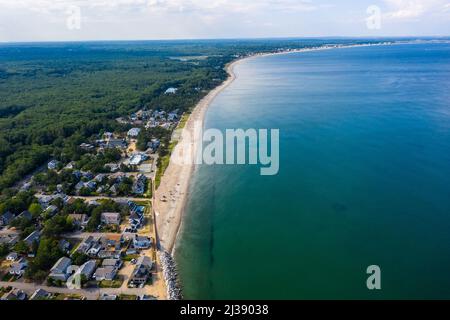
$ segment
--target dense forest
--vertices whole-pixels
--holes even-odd
[[[269,52],[329,44],[343,44],[368,42],[361,40],[292,40],[234,40],[117,42],[11,44],[0,44],[0,191],[14,186],[26,175],[45,163],[48,159],[66,157],[75,160],[79,154],[78,146],[88,138],[101,132],[125,129],[115,119],[143,108],[171,111],[177,109],[183,112],[189,110],[210,90],[221,83],[227,77],[223,66],[238,57],[258,52]],[[170,87],[178,88],[177,94],[169,95],[163,93]]]

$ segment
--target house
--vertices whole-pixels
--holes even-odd
[[[67,280],[69,276],[68,269],[71,264],[71,259],[66,257],[61,257],[55,264],[51,269],[50,273],[49,278],[56,280],[66,281]]]
[[[85,182],[81,181],[79,182],[75,185],[75,189],[78,193],[83,187],[84,189],[84,183]]]
[[[85,182],[85,187],[91,190],[95,189],[97,185],[97,183],[96,182],[91,180],[92,181],[90,181],[86,183]]]
[[[129,223],[133,226],[137,227],[140,226],[143,220],[143,215],[141,215],[136,212],[132,212],[130,215],[129,219]]]
[[[61,239],[58,244],[58,248],[59,247],[61,251],[66,252],[68,252],[70,250],[71,246],[70,242],[64,239]]]
[[[45,210],[45,212],[51,216],[53,216],[58,212],[58,208],[54,205],[52,205],[48,206]]]
[[[117,269],[120,269],[122,267],[123,263],[120,259],[104,259],[102,263],[102,267],[113,267]]]
[[[57,169],[57,168],[59,164],[60,163],[56,160],[53,160],[49,162],[47,166],[49,170],[53,170]]]
[[[22,290],[15,288],[9,292],[3,295],[1,299],[2,300],[22,300],[20,301],[26,300],[27,296],[27,294]]]
[[[160,145],[160,140],[155,138],[151,140],[148,144],[149,148],[151,148],[153,152],[156,152]]]
[[[94,178],[94,175],[89,171],[81,171],[82,177],[88,180],[90,180]]]
[[[85,279],[90,279],[92,276],[95,270],[96,266],[96,261],[94,260],[89,260],[81,266],[80,267],[77,271],[76,273],[80,275],[83,275],[87,278]]]
[[[105,293],[102,293],[102,294],[99,299],[99,300],[108,301],[113,301],[117,300],[117,295],[109,295]]]
[[[100,281],[107,280],[112,281],[116,277],[118,269],[112,266],[107,266],[105,267],[101,267],[96,270],[93,276],[95,280]]]
[[[12,252],[8,254],[6,258],[6,260],[12,262],[16,261],[19,257],[19,256],[16,252]]]
[[[29,246],[27,247],[32,247],[34,243],[39,243],[40,239],[40,232],[37,230],[33,232],[24,239],[24,242]]]
[[[25,270],[28,266],[28,262],[24,258],[20,258],[20,259],[12,264],[11,265],[9,270],[9,274],[17,276],[21,276],[24,274]]]
[[[141,174],[139,174],[134,184],[133,185],[133,193],[138,194],[142,194],[144,193],[147,179],[145,175]]]
[[[103,224],[110,225],[120,225],[121,220],[121,216],[120,213],[114,212],[105,212],[101,214],[101,221]]]
[[[98,254],[98,258],[103,259],[119,259],[121,255],[120,251],[116,250],[115,251],[105,250],[101,250]]]
[[[97,243],[92,246],[88,251],[87,254],[93,257],[97,256],[98,254],[103,248],[101,244],[97,242]]]
[[[110,170],[110,172],[116,172],[120,170],[120,165],[118,164],[113,163],[109,163],[104,165],[105,168]]]
[[[121,149],[125,149],[127,146],[127,144],[125,140],[123,139],[109,139],[105,147],[111,149],[119,148]]]
[[[76,251],[82,253],[87,254],[88,250],[96,243],[97,243],[97,239],[96,241],[92,236],[89,236],[83,240],[77,248]]]
[[[7,211],[2,215],[0,217],[0,227],[6,226],[15,218],[13,214],[11,212]]]
[[[134,239],[133,240],[133,247],[137,249],[148,249],[151,247],[152,243],[151,238],[143,236],[135,235]]]
[[[165,93],[166,95],[171,94],[177,94],[175,93],[179,90],[177,88],[171,87],[169,88],[165,91]]]
[[[139,153],[134,155],[130,158],[130,162],[129,160],[130,165],[140,165],[140,164],[148,159],[148,156],[142,153]]]
[[[141,131],[141,129],[139,128],[133,128],[128,131],[127,136],[133,138],[137,138],[139,135]]]
[[[52,294],[43,289],[38,288],[35,292],[34,292],[30,298],[30,300],[46,300],[51,298],[52,296]]]
[[[80,143],[80,147],[82,150],[89,151],[93,151],[95,148],[95,146],[91,144],[86,143],[82,143],[81,145]]]
[[[32,220],[32,214],[27,210],[24,211],[16,217],[19,219],[24,219],[30,221]]]
[[[72,220],[75,225],[79,227],[86,227],[89,221],[89,217],[85,214],[69,214],[69,216]]]
[[[0,236],[0,244],[3,245],[14,246],[19,240],[19,235],[15,234],[6,234],[8,235]]]
[[[105,180],[106,176],[105,174],[97,174],[99,175],[95,176],[94,180],[99,183],[101,183]]]
[[[151,275],[151,270],[153,266],[153,263],[150,258],[145,256],[141,256],[138,260],[136,265],[130,277],[130,282],[129,280],[130,285],[135,286],[142,286],[146,284]]]

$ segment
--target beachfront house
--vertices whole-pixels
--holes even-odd
[[[133,239],[133,247],[137,249],[148,249],[151,247],[152,243],[151,238],[143,236],[135,235],[135,236]]]
[[[151,275],[151,270],[153,266],[153,262],[150,258],[145,256],[141,256],[138,260],[136,265],[130,277],[129,285],[134,286],[142,286],[146,284],[149,279]]]

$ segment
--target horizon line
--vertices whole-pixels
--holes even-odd
[[[348,40],[357,39],[441,39],[450,38],[450,35],[425,35],[421,36],[409,35],[403,36],[317,36],[281,37],[243,37],[233,38],[229,37],[217,38],[180,38],[172,39],[168,38],[152,39],[99,39],[95,40],[91,39],[87,40],[43,40],[33,41],[29,40],[21,41],[0,41],[0,44],[26,44],[49,43],[78,43],[89,42],[93,43],[98,42],[161,42],[194,41],[238,41],[261,40],[307,40],[350,39]]]

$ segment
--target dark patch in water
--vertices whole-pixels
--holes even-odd
[[[337,213],[343,213],[347,211],[348,209],[348,208],[345,204],[339,203],[334,203],[332,206],[333,210]]]

